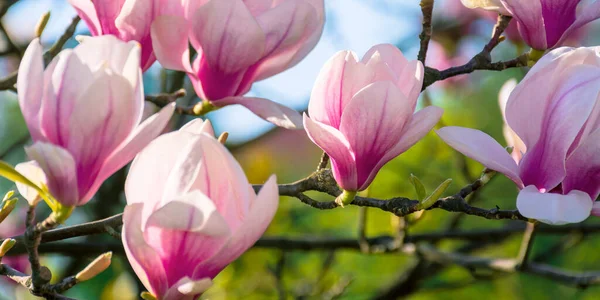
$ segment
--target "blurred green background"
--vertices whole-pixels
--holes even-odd
[[[283,251],[275,249],[253,248],[218,275],[213,286],[202,299],[369,299],[382,295],[401,280],[417,264],[417,258],[399,253],[365,254],[355,250]],[[416,57],[420,19],[418,1],[402,1],[326,0],[327,21],[322,41],[306,60],[291,70],[256,85],[251,93],[277,100],[300,110],[306,109],[311,87],[322,64],[337,50],[354,49],[361,55],[374,44],[384,42],[395,43],[410,58]],[[229,147],[244,169],[251,183],[262,184],[272,173],[277,174],[279,184],[292,182],[309,175],[317,166],[322,152],[307,139],[305,132],[276,129],[239,108],[227,108],[208,115],[218,130],[231,132]],[[455,266],[436,267],[421,263],[411,282],[395,295],[413,299],[597,299],[600,287],[577,289],[534,276],[518,274],[483,274]],[[477,177],[483,169],[481,165],[458,154],[443,143],[433,132],[414,147],[385,166],[364,195],[384,199],[399,196],[416,198],[408,179],[411,173],[418,176],[430,192],[447,177],[454,180],[447,194],[453,194]],[[500,87],[510,78],[522,79],[526,71],[517,69],[500,73],[480,72],[436,84],[429,88],[421,100],[444,108],[445,113],[440,124],[477,128],[490,134],[503,144],[502,121],[497,100]],[[480,50],[489,37],[494,21],[494,16],[476,13],[462,8],[459,0],[436,1],[433,42],[427,65],[440,68],[463,63]],[[293,198],[282,197],[277,215],[264,236],[277,237],[357,238],[360,208],[354,207],[324,211],[314,209]],[[535,241],[531,259],[572,270],[600,270],[600,235],[572,233],[560,235],[539,235]],[[43,42],[50,46],[75,13],[63,0],[21,0],[10,9],[1,21],[13,39],[24,50],[33,33],[33,27],[44,10],[54,13]],[[65,295],[79,299],[137,299],[141,288],[124,257],[116,254],[110,268],[99,276],[72,289]],[[4,91],[0,96],[0,156],[13,165],[26,160],[22,147],[30,142],[14,93]],[[122,211],[125,202],[122,191],[126,170],[121,170],[109,179],[90,203],[78,209],[67,224],[75,224],[107,217]],[[496,228],[518,224],[510,221],[494,221],[437,210],[425,212],[419,221],[409,226],[408,233],[443,232],[453,226],[461,230]],[[478,207],[515,209],[516,190],[512,182],[499,174],[472,200]],[[45,254],[43,262],[52,269],[56,279],[75,274],[100,253],[81,253],[75,258],[58,254]],[[481,244],[473,254],[484,257],[515,257],[519,249],[521,234]],[[395,235],[396,216],[374,209],[367,209],[367,236]],[[517,41],[503,42],[494,53],[494,59],[510,59],[528,49]],[[0,299],[33,299],[26,291],[6,281],[0,281]],[[22,206],[11,221],[0,225],[0,238],[22,233]],[[145,74],[146,93],[160,92],[161,71],[158,65]],[[586,28],[571,44],[596,45],[598,30],[596,25]],[[3,56],[0,63],[2,77],[18,67],[18,56]],[[110,236],[92,236],[70,240],[94,244],[115,243]],[[441,249],[452,251],[468,243],[448,240],[437,244]],[[2,179],[0,185],[1,194],[15,188],[14,184]],[[315,199],[329,201],[331,197],[317,193],[309,193]],[[171,127],[176,127],[186,120],[174,120]],[[86,34],[86,28],[80,23],[79,33]],[[43,216],[47,211],[40,207],[37,214]],[[0,41],[0,48],[9,46],[4,41]]]

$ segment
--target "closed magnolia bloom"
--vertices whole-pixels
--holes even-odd
[[[360,62],[352,51],[339,52],[327,62],[320,72],[312,92],[308,110],[310,117],[304,114],[304,126],[311,140],[328,154],[332,163],[333,174],[338,184],[346,191],[359,191],[367,188],[383,165],[408,149],[428,133],[441,117],[442,109],[435,107],[426,107],[413,115],[423,82],[423,65],[418,61],[408,61],[394,45],[383,44],[372,47]]]
[[[263,98],[251,97],[243,97],[250,89],[253,83],[280,73],[295,65],[313,49],[322,34],[324,22],[324,0],[213,0],[191,2],[187,19],[171,16],[160,16],[152,26],[152,39],[156,55],[159,61],[165,68],[186,71],[199,97],[206,100],[219,107],[227,105],[239,104],[244,106],[260,117],[277,125],[288,128],[301,127],[301,118],[298,113],[284,106]],[[198,54],[191,65],[188,40]]]
[[[84,20],[93,36],[108,35],[114,35],[125,41],[129,41],[133,40],[139,42],[141,46],[141,64],[143,71],[147,70],[156,60],[152,47],[151,34],[151,25],[155,18],[163,14],[170,15],[184,16],[186,2],[195,0],[182,0],[178,1],[166,0],[103,0],[99,1],[85,0],[69,0],[69,2],[75,9],[81,18]]]
[[[515,182],[520,190],[517,200],[517,208],[523,216],[552,224],[576,223],[585,220],[592,211],[600,191],[600,135],[600,59],[599,48],[559,48],[544,56],[531,70],[511,94],[506,105],[505,118],[511,129],[522,142],[522,146],[515,145],[515,150],[521,152],[522,157],[511,157],[505,149],[488,135],[478,130],[458,127],[446,127],[439,130],[438,135],[451,146],[466,155],[480,162],[488,168],[502,173]]]
[[[545,50],[560,46],[581,27],[590,22],[600,18],[600,1],[564,0],[461,0],[464,5],[471,8],[481,8],[498,12],[505,15],[512,15],[517,22],[521,36],[526,43],[533,48],[539,50]]]
[[[44,172],[49,190],[58,201],[65,206],[83,205],[90,200],[105,179],[132,160],[134,156],[163,130],[174,110],[173,105],[166,106],[161,111],[140,124],[144,103],[143,87],[139,62],[140,48],[136,42],[125,43],[112,36],[82,38],[82,43],[73,49],[64,50],[44,69],[42,47],[37,39],[30,44],[25,53],[19,71],[17,83],[19,103],[34,144],[26,149],[28,156],[35,161]],[[24,174],[36,182],[42,181],[39,175]],[[30,165],[27,169],[36,168]]]
[[[197,119],[187,124],[178,131],[160,136],[139,154],[133,162],[126,181],[125,190],[128,205],[125,209],[122,239],[127,256],[134,270],[149,292],[159,299],[194,299],[211,285],[211,281],[218,273],[255,243],[264,232],[273,218],[278,206],[278,189],[274,174],[256,195],[239,164],[221,143],[216,140],[210,123]]]

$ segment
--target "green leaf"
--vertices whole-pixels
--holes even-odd
[[[53,211],[56,209],[56,202],[54,198],[49,194],[47,190],[40,187],[32,182],[27,178],[17,171],[10,165],[4,161],[0,161],[0,176],[4,177],[14,182],[18,182],[34,188],[39,194],[46,202]]]
[[[419,203],[418,208],[419,210],[426,209],[430,207],[440,198],[450,185],[452,181],[452,179],[447,179],[437,187],[431,195],[430,195],[425,199]]]
[[[417,199],[420,201],[422,201],[426,196],[426,191],[423,184],[422,183],[415,175],[411,174],[409,178],[409,179],[411,183],[415,189],[417,195]]]

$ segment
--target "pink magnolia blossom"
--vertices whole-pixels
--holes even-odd
[[[136,42],[124,43],[112,35],[82,39],[82,43],[73,49],[63,50],[44,70],[42,47],[37,39],[31,42],[25,53],[20,67],[17,83],[19,103],[34,144],[26,149],[28,156],[37,162],[45,174],[50,192],[65,206],[83,205],[90,200],[104,180],[131,160],[136,154],[162,131],[174,110],[173,105],[166,106],[158,113],[140,124],[144,103],[141,73],[139,62],[140,48]]]
[[[92,36],[109,35],[114,35],[125,41],[136,41],[140,43],[141,47],[141,65],[144,72],[157,60],[152,49],[152,44],[150,31],[152,23],[157,16],[164,15],[169,15],[184,16],[187,3],[191,1],[201,1],[199,0],[103,0],[98,1],[84,0],[68,0],[88,27]]]
[[[165,68],[186,71],[199,97],[206,100],[219,107],[227,105],[239,104],[244,106],[260,117],[277,125],[288,128],[301,127],[301,118],[298,113],[284,106],[263,98],[243,97],[250,89],[253,83],[280,73],[294,66],[312,50],[321,36],[324,22],[324,0],[213,0],[211,1],[197,1],[195,6],[191,5],[188,20],[173,16],[160,16],[152,26],[152,39],[157,58]],[[188,39],[198,54],[190,65]]]
[[[482,8],[488,10],[492,10],[507,15],[512,15],[517,22],[521,36],[526,43],[533,48],[539,50],[545,50],[560,46],[581,27],[590,22],[600,18],[600,1],[564,0],[461,0],[464,5],[471,8]]]
[[[304,114],[304,126],[311,140],[328,154],[331,158],[334,177],[340,186],[346,191],[359,191],[367,188],[383,165],[408,149],[428,133],[441,117],[442,111],[439,107],[426,107],[413,115],[423,82],[423,65],[418,61],[408,61],[394,45],[383,44],[372,47],[360,62],[352,51],[339,52],[327,62],[320,72],[312,92],[308,110],[310,118]]]
[[[124,212],[123,241],[127,256],[134,270],[147,289],[159,299],[194,299],[210,286],[211,279],[255,243],[264,232],[273,218],[278,206],[278,189],[274,174],[265,184],[257,196],[247,180],[241,167],[225,147],[216,140],[210,123],[196,119],[177,131],[163,135],[155,140],[137,156],[132,165],[126,181],[125,191],[128,204]]]
[[[600,192],[600,156],[597,155],[600,150],[600,103],[598,99],[600,92],[600,48],[559,48],[544,56],[531,70],[511,94],[506,105],[506,120],[511,129],[522,142],[522,146],[512,142],[520,155],[511,157],[504,148],[488,135],[478,130],[458,127],[446,127],[439,130],[438,135],[453,148],[478,161],[487,167],[504,174],[515,183],[520,190],[517,200],[517,209],[524,216],[552,224],[576,223],[585,220],[591,213],[596,199]]]

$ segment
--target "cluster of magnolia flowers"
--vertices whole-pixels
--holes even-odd
[[[244,97],[254,82],[273,76],[297,64],[317,44],[324,25],[323,0],[273,0],[151,1],[104,1],[70,0],[95,37],[80,38],[80,46],[63,51],[45,67],[41,44],[35,39],[24,53],[17,84],[19,102],[34,144],[25,149],[31,160],[15,167],[36,186],[17,184],[20,193],[35,206],[46,189],[52,197],[52,210],[70,213],[73,207],[85,205],[108,177],[133,159],[125,184],[127,204],[123,217],[122,240],[128,260],[148,291],[146,299],[192,299],[206,290],[216,275],[257,241],[270,223],[278,207],[278,186],[273,175],[256,195],[237,161],[215,137],[210,122],[197,119],[175,131],[161,135],[174,111],[174,104],[168,105],[142,122],[144,103],[142,73],[158,60],[164,68],[185,71],[199,97],[217,107],[240,104],[266,120],[286,128],[304,128],[311,140],[330,156],[334,178],[344,191],[340,204],[349,204],[357,192],[367,189],[383,165],[411,147],[428,133],[442,117],[442,109],[431,105],[415,112],[425,73],[421,61],[407,59],[393,44],[374,45],[361,60],[351,50],[336,53],[321,70],[311,95],[307,113],[302,117],[297,112],[267,99]],[[512,155],[485,133],[469,128],[445,127],[436,132],[450,146],[513,180],[520,190],[516,205],[523,216],[553,224],[581,222],[594,212],[594,203],[600,191],[600,57],[599,48],[558,48],[542,57],[509,96],[504,97],[507,142],[513,147]],[[524,39],[536,50],[546,50],[560,44],[570,31],[600,16],[598,1],[576,16],[577,1],[553,1],[570,3],[562,8],[545,1],[462,1],[466,6],[490,9],[515,16]],[[197,54],[190,62],[190,43]]]

